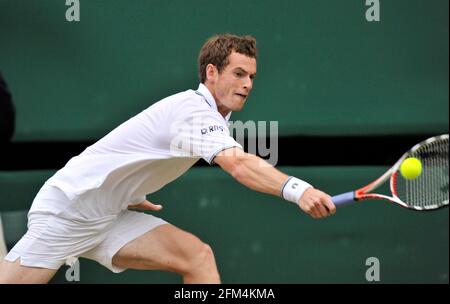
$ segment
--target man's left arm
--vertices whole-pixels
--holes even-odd
[[[246,153],[239,148],[229,148],[217,154],[214,160],[219,166],[236,179],[240,183],[253,190],[282,197],[299,205],[300,208],[314,218],[321,218],[335,213],[335,207],[329,195],[294,177],[290,177],[269,164],[260,157]]]
[[[146,199],[141,202],[137,204],[128,205],[128,208],[132,210],[135,209],[135,210],[150,211],[159,211],[164,207],[161,205],[154,204]]]

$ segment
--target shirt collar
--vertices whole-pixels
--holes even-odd
[[[209,105],[210,107],[216,111],[218,111],[217,105],[215,100],[213,96],[207,87],[202,83],[200,83],[198,88],[196,92],[198,93],[205,98],[205,100]],[[225,117],[226,121],[229,121],[232,113],[231,110]]]

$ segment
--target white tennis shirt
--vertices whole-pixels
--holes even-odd
[[[78,201],[78,197],[91,193],[89,200],[79,200],[77,209],[94,209],[86,214],[97,215],[118,213],[129,205],[142,202],[147,194],[153,193],[183,174],[202,157],[210,164],[219,151],[232,147],[243,147],[230,136],[228,123],[231,113],[225,118],[218,112],[216,102],[206,86],[200,84],[197,91],[189,90],[170,96],[157,102],[142,112],[123,123],[97,142],[87,148],[79,155],[71,159],[66,165],[47,181],[46,185],[54,186],[62,190],[70,200]],[[61,210],[61,206],[45,206],[45,209],[57,209]],[[82,204],[93,204],[96,206],[83,206]],[[37,209],[43,208],[41,203]]]

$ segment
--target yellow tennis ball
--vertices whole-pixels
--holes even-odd
[[[400,167],[400,172],[404,178],[409,180],[417,178],[421,173],[422,171],[422,164],[420,160],[414,157],[409,157],[411,158],[406,158],[402,163]]]

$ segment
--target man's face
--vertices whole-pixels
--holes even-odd
[[[217,102],[219,112],[223,115],[231,111],[238,111],[242,109],[249,94],[252,89],[254,78],[256,74],[256,59],[233,51],[229,56],[229,63],[219,74],[214,66],[210,70],[208,79],[211,83],[212,89],[212,93]]]

